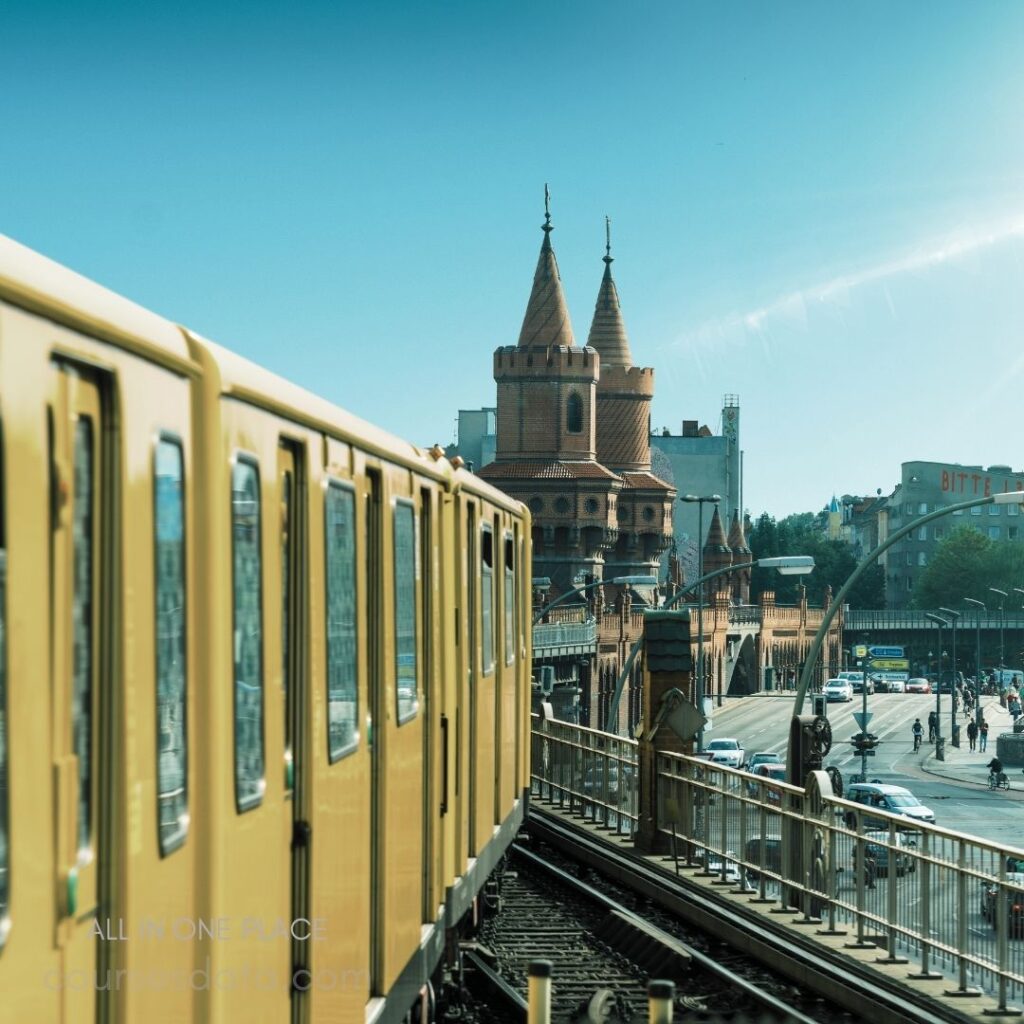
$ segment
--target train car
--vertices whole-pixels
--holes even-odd
[[[524,816],[528,783],[530,532],[526,509],[441,456],[406,444],[202,338],[121,299],[11,242],[0,239],[0,993],[0,1021],[393,1021],[429,1019],[448,950]]]

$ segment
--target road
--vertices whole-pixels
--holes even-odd
[[[935,708],[935,695],[877,694],[868,696],[868,708],[873,714],[868,730],[881,737],[876,756],[868,759],[868,779],[904,786],[935,812],[938,826],[984,839],[1000,846],[1019,847],[1024,843],[1020,826],[1024,809],[1024,780],[1019,769],[1008,768],[1013,788],[1010,792],[988,790],[984,764],[994,754],[997,734],[1010,728],[1009,717],[992,698],[985,701],[983,710],[992,727],[988,752],[969,753],[964,729],[962,749],[949,749],[946,762],[936,762],[931,745],[925,743],[918,753],[913,752],[911,726],[917,716],[926,724],[928,712]],[[733,700],[716,719],[707,737],[737,737],[749,755],[759,751],[775,751],[785,758],[793,706],[792,696],[759,696]],[[860,730],[852,716],[862,708],[860,696],[851,703],[829,705],[828,713],[833,735],[833,749],[824,764],[837,766],[846,780],[861,769],[861,756],[854,754],[847,740]],[[956,946],[959,915],[955,877],[942,871],[932,881],[931,903],[934,908],[931,933],[937,940]],[[967,892],[966,915],[968,948],[985,959],[997,958],[997,944],[992,922],[981,914],[982,886],[971,884]],[[896,879],[896,919],[912,921],[922,897],[919,877],[914,873]],[[885,919],[891,907],[888,878],[879,878],[877,888],[866,894],[866,906]],[[849,851],[843,851],[839,886],[840,899],[855,900],[855,876]],[[1008,954],[1015,969],[1024,974],[1024,942],[1017,938],[1009,944]],[[949,697],[943,694],[943,734],[949,736]],[[991,872],[1000,858],[993,855],[981,867]],[[965,728],[967,720],[961,713],[959,723]]]
[[[936,824],[1010,846],[1020,845],[1024,794],[1024,778],[1017,769],[1009,769],[1013,792],[991,791],[983,784],[988,774],[983,764],[994,754],[996,733],[1009,726],[1009,719],[992,697],[983,704],[985,716],[994,724],[988,753],[966,754],[966,717],[959,715],[963,752],[950,750],[950,767],[946,775],[933,774],[929,769],[944,768],[935,764],[930,744],[925,743],[917,754],[912,749],[911,724],[920,716],[927,736],[927,715],[935,706],[935,695],[897,694],[869,694],[867,707],[872,714],[869,730],[881,738],[874,757],[867,758],[867,778],[906,787],[936,813]],[[792,698],[782,695],[734,699],[713,720],[713,728],[705,738],[737,737],[749,755],[758,751],[775,751],[785,758],[793,706]],[[824,764],[837,766],[845,779],[860,771],[861,757],[854,754],[848,740],[859,730],[852,713],[862,709],[859,695],[852,703],[831,703],[827,709],[833,736],[833,749]],[[950,732],[948,695],[942,695],[942,728],[947,740]]]

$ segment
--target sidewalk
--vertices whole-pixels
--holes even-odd
[[[944,750],[944,760],[937,760],[932,745],[924,744],[917,767],[926,773],[968,786],[988,788],[988,762],[997,755],[997,740],[1001,733],[1012,732],[1012,718],[1007,709],[1001,707],[997,697],[987,697],[982,699],[983,714],[989,724],[989,729],[987,750],[983,752],[978,749],[971,753],[966,733],[967,718],[961,713],[956,717],[960,728],[960,748],[953,747],[949,735],[948,696],[943,695],[944,712],[942,718],[942,731],[945,739]],[[1024,777],[1019,766],[1003,765],[1010,782],[1011,789],[1002,795],[1024,800]]]

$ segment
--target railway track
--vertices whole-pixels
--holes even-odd
[[[741,905],[718,899],[684,877],[676,878],[555,815],[533,807],[527,823],[531,853],[520,843],[513,847],[511,865],[515,873],[503,880],[502,913],[487,923],[481,941],[495,953],[502,976],[516,989],[525,994],[528,962],[538,957],[553,961],[556,999],[564,970],[566,998],[559,1002],[552,1021],[589,1020],[577,1015],[587,993],[603,987],[613,992],[612,1010],[623,1015],[590,1019],[646,1021],[644,988],[649,978],[664,977],[676,981],[678,1019],[742,1019],[893,1024],[930,1024],[965,1021],[965,1017],[940,999],[932,999],[802,934],[793,937],[766,926],[762,919]],[[679,961],[656,959],[666,954],[664,936],[691,959],[686,969],[674,974]],[[636,919],[631,927],[610,928],[608,917]],[[520,890],[533,888],[520,913],[515,907]],[[637,933],[638,928],[649,940],[646,946]]]
[[[646,1021],[648,979],[661,978],[676,981],[679,1019],[689,1011],[698,1020],[722,1019],[813,1024],[817,1021],[852,1022],[857,1019],[779,982],[757,965],[732,955],[725,964],[720,952],[709,950],[703,936],[698,947],[650,920],[650,916],[607,895],[571,873],[572,865],[551,848],[538,853],[518,844],[513,848],[511,867],[502,880],[502,911],[486,923],[479,938],[496,963],[497,970],[474,955],[473,966],[493,975],[487,982],[494,997],[524,1021],[528,963],[541,957],[553,963],[552,1021]],[[818,1012],[807,1013],[808,1003]]]

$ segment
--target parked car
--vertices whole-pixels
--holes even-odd
[[[758,752],[751,755],[746,763],[746,770],[753,772],[760,764],[783,764],[782,756],[775,752]]]
[[[883,681],[887,690],[889,693],[905,693],[906,683],[903,679],[888,679],[886,680],[876,680],[876,690],[880,690]]]
[[[852,684],[855,681],[862,680],[863,676],[863,672],[860,670],[844,670],[839,672],[835,678],[847,680]]]
[[[1024,872],[1008,872],[1006,878],[1008,884],[1019,887],[1015,889],[1003,889],[1007,916],[1008,934],[1018,936],[1024,934]],[[982,915],[992,926],[994,930],[998,928],[998,919],[996,913],[999,898],[1000,886],[984,882],[982,891],[981,908]]]
[[[917,847],[917,842],[906,833],[898,832],[894,836],[896,851],[889,846],[890,837],[888,831],[870,831],[864,833],[867,849],[874,858],[876,871],[879,876],[888,875],[891,853],[895,867],[896,875],[900,877],[916,868],[916,862],[908,851]]]
[[[782,837],[776,834],[751,838],[747,842],[744,849],[744,859],[751,867],[746,869],[747,880],[756,881],[760,876],[759,868],[777,874],[781,874],[782,862]]]
[[[856,783],[847,787],[844,798],[867,807],[874,807],[884,811],[911,819],[915,822],[935,823],[934,811],[924,805],[908,790],[903,787],[878,783]],[[870,828],[886,828],[889,820],[864,814],[865,825]],[[849,828],[856,827],[857,815],[852,811],[848,811],[846,820]]]
[[[752,773],[760,779],[766,779],[778,782],[786,782],[787,769],[785,764],[772,762],[758,764]],[[765,787],[768,801],[774,803],[779,803],[779,791],[771,787]],[[761,788],[757,782],[750,781],[747,786],[749,795],[757,796]]]
[[[628,789],[632,781],[633,775],[632,767],[628,765],[622,765],[618,762],[610,760],[606,767],[600,764],[589,767],[584,774],[582,784],[582,792],[599,800],[606,799],[612,801],[618,801],[621,783],[622,788]]]
[[[704,864],[705,870],[722,878],[723,861],[715,851],[705,851],[698,859]],[[724,862],[725,878],[729,883],[739,884],[741,875],[740,866],[730,858],[734,855],[732,850],[726,852],[726,857]]]
[[[842,701],[849,702],[853,700],[853,694],[850,681],[836,678],[827,680],[824,687],[823,692],[827,702],[838,702]]]
[[[865,687],[865,680],[862,676],[854,680],[850,680],[852,692],[855,694],[861,694]],[[866,682],[866,693],[871,694],[875,693],[875,681],[869,676]]]
[[[905,686],[905,692],[909,693],[928,694],[932,692],[932,688],[928,679],[921,677],[909,678]]]
[[[716,763],[725,765],[739,769],[745,760],[745,750],[736,738],[717,738],[706,744],[705,750],[711,754],[711,760]]]

